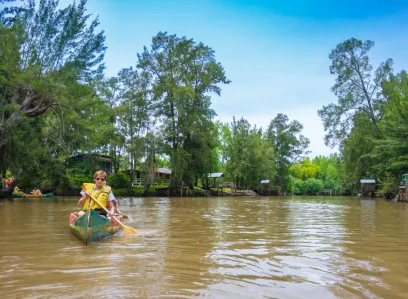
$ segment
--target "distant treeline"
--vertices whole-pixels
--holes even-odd
[[[149,169],[166,166],[172,170],[170,187],[179,186],[182,182],[192,187],[203,183],[210,172],[225,172],[226,180],[235,182],[239,189],[257,189],[261,180],[268,179],[285,191],[299,193],[315,193],[328,188],[347,193],[357,186],[360,177],[377,178],[385,189],[397,184],[399,175],[406,171],[405,153],[406,73],[393,74],[390,59],[373,72],[367,55],[374,42],[351,39],[338,45],[329,56],[332,61],[330,72],[336,76],[333,91],[338,97],[338,103],[325,106],[319,112],[327,131],[326,144],[339,145],[340,154],[327,157],[318,157],[311,161],[307,158],[309,140],[302,134],[303,126],[296,120],[290,121],[286,115],[279,114],[272,118],[266,130],[258,129],[243,118],[226,123],[214,122],[215,111],[211,108],[211,95],[220,95],[222,86],[230,83],[222,64],[216,60],[214,51],[208,46],[189,38],[159,32],[137,57],[134,65],[123,69],[114,77],[107,78],[104,74],[105,35],[98,20],[86,13],[86,1],[78,1],[60,10],[55,0],[27,1],[0,1],[3,5],[0,15],[0,170],[3,177],[14,176],[21,187],[53,191],[62,194],[79,187],[80,182],[91,179],[97,165],[95,161],[79,165],[73,164],[71,157],[87,153],[111,155],[113,162],[113,178],[111,184],[117,187],[124,184],[130,188],[137,169]],[[147,179],[146,190],[152,180]]]

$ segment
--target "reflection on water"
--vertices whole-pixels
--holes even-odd
[[[408,240],[408,204],[352,198],[316,197],[150,198],[120,198],[121,210],[130,217],[125,224],[137,228],[138,236],[126,235],[122,232],[111,239],[85,246],[69,232],[68,214],[76,208],[77,197],[58,197],[53,199],[0,201],[0,216],[3,225],[0,240],[0,287],[3,297],[10,298],[28,297],[33,298],[55,297],[70,298],[91,297],[188,298],[193,297],[216,298],[401,298],[408,296],[408,282],[406,277]]]

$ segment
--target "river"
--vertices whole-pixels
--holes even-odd
[[[69,231],[69,212],[76,210],[77,197],[57,197],[37,200],[19,199],[0,201],[0,217],[2,225],[0,240],[0,289],[3,298],[189,298],[408,298],[408,204],[353,197],[223,197],[201,198],[119,198],[121,210],[131,218],[124,223],[138,230],[138,235],[127,235],[122,231],[110,239],[86,246]]]

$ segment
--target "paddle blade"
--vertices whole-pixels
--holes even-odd
[[[120,218],[122,220],[127,220],[130,218],[126,215],[122,214],[115,214],[113,215],[117,218]]]
[[[127,226],[123,225],[123,230],[125,233],[126,234],[137,234],[137,232],[134,228]]]

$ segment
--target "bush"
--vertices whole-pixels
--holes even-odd
[[[78,190],[80,189],[82,184],[85,183],[92,183],[93,181],[93,177],[82,173],[72,173],[74,174],[70,174],[70,184],[72,188],[77,188]]]
[[[125,172],[119,172],[117,175],[116,180],[116,184],[118,185],[115,185],[115,175],[113,174],[108,175],[107,181],[107,185],[109,185],[115,188],[127,188],[129,185],[130,179],[127,173]]]
[[[304,193],[311,194],[315,194],[322,191],[323,187],[323,181],[319,179],[310,178],[306,180],[303,185],[303,189]]]

